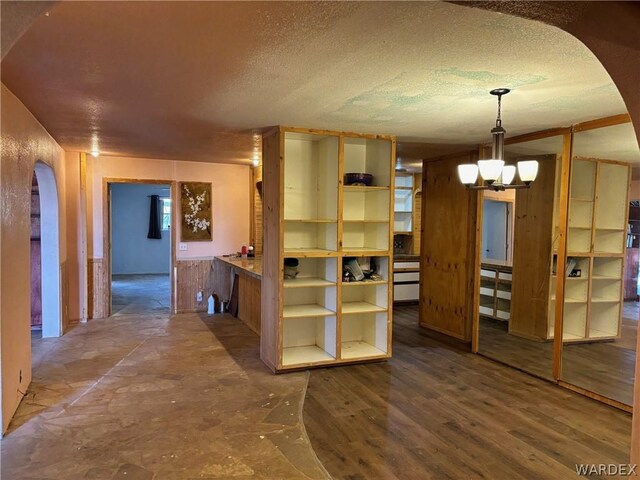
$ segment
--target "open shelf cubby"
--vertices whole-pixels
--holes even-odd
[[[626,237],[626,232],[623,230],[604,230],[596,228],[594,238],[594,244],[593,248],[595,253],[623,253],[624,241]]]
[[[333,361],[336,357],[336,339],[337,331],[336,316],[327,316],[323,317],[311,317],[287,319],[283,320],[282,359],[282,364],[286,366],[301,365],[312,363]]]
[[[617,337],[619,334],[620,303],[592,303],[591,308],[589,335],[590,338],[596,338]]]
[[[572,228],[570,227],[568,231],[567,240],[567,246],[568,252],[575,253],[586,253],[590,252],[591,248],[591,229],[577,228]]]
[[[592,226],[593,212],[593,208],[594,204],[593,201],[588,201],[575,199],[571,199],[569,210],[569,228],[584,228],[590,232]]]
[[[378,222],[382,221],[389,222],[390,208],[389,202],[390,200],[389,190],[370,187],[365,187],[355,188],[346,186],[343,192],[343,222],[353,221]]]
[[[388,317],[386,312],[381,312],[377,313],[363,313],[351,315],[346,315],[342,317],[341,341],[341,358],[350,360],[355,359],[382,356],[386,356],[388,349]]]
[[[619,229],[620,244],[627,225],[627,194],[626,190],[620,187],[627,185],[628,171],[628,167],[624,165],[608,163],[599,163],[597,194],[597,204],[595,217],[596,239],[596,245],[598,240],[598,232],[607,229],[612,230]]]
[[[284,221],[284,247],[285,251],[289,250],[293,252],[297,251],[311,251],[316,250],[337,251],[337,223],[325,223],[292,221]]]
[[[373,175],[373,181],[372,185],[377,186],[392,187],[392,182],[391,173],[389,160],[391,156],[392,145],[388,140],[345,136],[344,139],[344,162],[343,169],[344,173],[367,173]]]
[[[347,252],[370,251],[379,251],[384,252],[389,250],[389,241],[390,237],[389,228],[389,223],[343,223],[342,245],[343,251]]]
[[[388,309],[388,287],[385,283],[378,285],[363,285],[358,288],[351,288],[343,289],[342,296],[342,307],[341,311],[343,315],[372,312],[385,311]]]
[[[595,257],[593,261],[593,276],[594,280],[603,278],[608,279],[620,279],[622,275],[622,266],[623,258]]]
[[[339,138],[334,136],[326,136],[312,135],[289,132],[285,134],[284,191],[284,220],[322,220],[337,221],[338,205],[338,187],[339,183],[338,172]]]
[[[565,303],[564,310],[563,337],[564,341],[580,340],[585,338],[586,331],[587,311],[587,305],[586,301],[581,303]]]
[[[404,189],[394,189],[394,211],[397,213],[409,213],[413,211],[413,191]]]
[[[412,222],[413,212],[397,212],[397,210],[394,214],[394,232],[401,233],[407,233],[412,232]]]
[[[331,258],[304,258],[298,259],[298,275],[294,278],[284,279],[284,289],[294,288],[319,287],[335,286],[337,281],[338,269],[338,260],[336,256]]]
[[[395,188],[402,189],[413,189],[414,185],[414,178],[412,174],[404,172],[406,173],[396,173],[395,178],[395,183],[394,181]]]
[[[284,294],[283,317],[288,318],[318,317],[335,315],[337,310],[337,291],[335,286],[331,287],[304,287],[293,289],[285,289]]]
[[[571,200],[593,201],[595,197],[595,186],[597,163],[589,160],[573,159],[572,166],[572,172],[570,190],[570,196]]]

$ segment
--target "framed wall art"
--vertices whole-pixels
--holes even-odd
[[[212,199],[211,192],[212,188],[211,183],[197,182],[180,182],[181,232],[180,238],[182,242],[195,241],[212,241]]]

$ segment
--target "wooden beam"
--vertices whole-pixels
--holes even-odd
[[[558,226],[559,230],[556,275],[556,295],[555,314],[554,337],[553,376],[556,380],[560,380],[562,364],[563,332],[564,294],[566,278],[566,262],[569,198],[571,159],[573,144],[573,135],[569,132],[563,135],[563,148],[561,164],[560,181],[560,203],[558,217]]]
[[[625,113],[596,119],[579,123],[573,125],[572,130],[574,133],[589,130],[618,125],[632,122],[629,113]]]

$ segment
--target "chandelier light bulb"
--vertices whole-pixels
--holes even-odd
[[[496,181],[500,177],[504,164],[503,160],[490,159],[492,160],[482,160],[478,161],[478,166],[481,177],[488,183],[490,184]]]
[[[462,184],[467,185],[472,185],[476,183],[478,175],[478,166],[475,164],[463,164],[458,166],[458,175],[460,180]]]
[[[525,161],[521,161],[517,163],[517,167],[519,176],[521,181],[526,185],[528,185],[536,179],[538,171],[538,161],[534,160],[529,160]]]
[[[512,165],[507,165],[502,168],[501,183],[503,185],[510,185],[513,180],[515,177],[516,171],[516,167]]]

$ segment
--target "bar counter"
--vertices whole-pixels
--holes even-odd
[[[227,302],[231,297],[234,279],[238,282],[238,312],[237,317],[245,323],[251,330],[260,336],[261,322],[261,297],[262,257],[245,258],[218,256],[213,259],[214,282],[213,289],[220,299]]]

